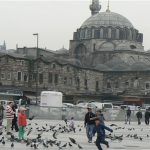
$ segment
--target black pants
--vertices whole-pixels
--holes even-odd
[[[141,118],[138,118],[138,125],[141,125]]]
[[[149,125],[149,118],[145,118],[145,124],[148,125]]]
[[[96,141],[96,145],[98,149],[99,150],[103,150],[101,146],[101,144],[103,144],[107,146],[108,146],[108,142],[104,139],[102,139],[99,137],[97,137]]]
[[[12,121],[12,131],[15,127],[15,131],[18,132],[19,128],[18,129],[17,118],[16,115]]]

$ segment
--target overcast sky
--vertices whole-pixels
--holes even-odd
[[[35,1],[37,0],[29,1],[12,1],[14,0],[6,1],[0,1],[0,45],[6,39],[7,48],[10,49],[15,48],[18,43],[19,47],[28,46],[28,47],[36,45],[36,41],[32,34],[38,32],[40,36],[40,40],[39,45],[44,48],[55,50],[60,49],[63,45],[67,48],[69,48],[69,40],[72,40],[73,32],[82,25],[83,22],[91,15],[90,13],[89,6],[92,0],[57,0],[49,1],[51,0],[43,1]],[[135,28],[139,30],[140,32],[144,33],[144,42],[145,50],[150,49],[150,0],[137,0],[139,1],[131,0],[125,0],[127,1],[119,0],[110,0],[110,10],[117,13],[121,14],[126,17],[131,21]],[[107,1],[105,0],[100,0],[102,7],[102,11],[106,11]]]

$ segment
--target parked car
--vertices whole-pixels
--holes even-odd
[[[94,104],[97,108],[98,109],[102,109],[100,110],[105,109],[113,109],[113,104],[111,103],[104,103],[94,102],[91,104]]]

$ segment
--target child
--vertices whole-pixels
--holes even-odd
[[[19,138],[20,140],[24,140],[25,127],[27,124],[27,118],[25,113],[26,109],[22,107],[20,107],[18,117],[19,133]]]
[[[73,130],[75,134],[75,124],[73,116],[70,121],[69,127],[72,132]]]
[[[102,148],[100,144],[101,144],[101,143],[106,145],[107,147],[108,148],[109,148],[109,144],[105,139],[105,130],[107,130],[111,132],[113,132],[113,130],[107,127],[97,118],[95,121],[96,125],[93,131],[93,134],[94,136],[97,131],[96,147],[97,145],[98,150],[102,150]]]

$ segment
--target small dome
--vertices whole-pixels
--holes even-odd
[[[119,27],[121,28],[125,27],[130,28],[134,28],[134,27],[130,21],[128,19],[121,15],[113,12],[103,12],[96,14],[87,19],[82,25],[81,28],[89,27],[87,28],[96,27],[102,27],[100,26],[109,27],[107,26],[115,27]]]

